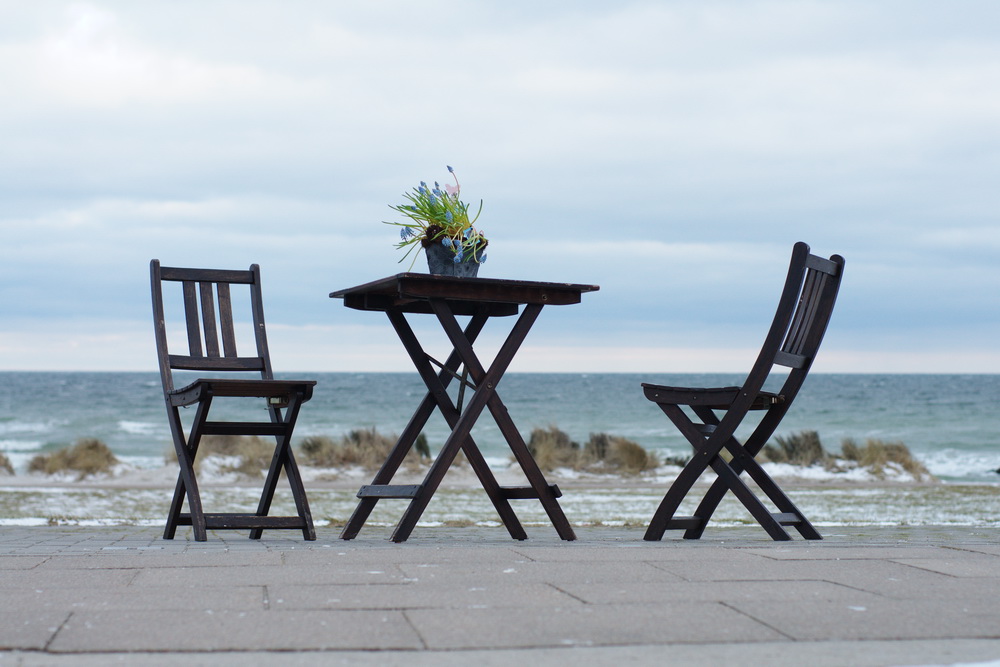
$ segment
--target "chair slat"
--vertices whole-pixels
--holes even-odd
[[[258,357],[217,357],[213,358],[201,356],[197,357],[184,355],[169,355],[170,368],[180,370],[207,370],[223,372],[242,371],[261,371],[264,367],[264,361]]]
[[[201,333],[199,323],[198,302],[196,288],[196,283],[189,281],[183,281],[183,295],[189,352],[190,356],[195,357],[204,357],[201,342]]]
[[[234,357],[238,356],[235,336],[230,288],[228,283],[218,283],[218,304],[222,337],[224,356],[229,357]]]
[[[206,356],[211,357],[216,357],[220,356],[220,352],[215,311],[215,302],[212,287],[212,283],[202,281],[199,285],[201,300],[201,306],[204,335],[206,346]]]
[[[816,316],[820,308],[823,289],[827,279],[827,275],[823,273],[809,270],[806,275],[797,309],[782,349],[792,354],[805,354],[807,345],[814,325]]]

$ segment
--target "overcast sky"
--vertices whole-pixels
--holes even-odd
[[[177,0],[172,2],[0,0],[0,370],[153,370],[154,365],[147,262],[155,257],[167,265],[236,268],[261,263],[272,352],[278,370],[409,370],[409,363],[383,315],[347,310],[327,293],[402,271],[389,207],[419,181],[447,180],[449,164],[461,177],[463,200],[485,203],[479,225],[492,241],[481,276],[600,284],[580,305],[546,309],[515,363],[515,370],[684,372],[747,370],[768,326],[793,242],[804,239],[817,254],[847,257],[846,281],[816,370],[830,372],[1000,372],[1000,31],[1000,2],[959,0],[576,2]],[[492,342],[502,334],[501,319],[484,335]]]

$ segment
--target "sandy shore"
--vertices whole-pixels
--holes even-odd
[[[923,482],[852,481],[804,476],[780,478],[782,486],[816,526],[920,526],[925,525],[1000,526],[1000,487],[993,485],[963,485]],[[176,468],[167,467],[123,471],[115,476],[83,479],[21,475],[0,477],[0,525],[161,525],[176,479]],[[559,471],[547,474],[548,482],[558,484],[563,494],[560,503],[572,524],[580,526],[606,525],[631,526],[646,525],[678,469],[663,467],[640,475],[627,476]],[[422,526],[461,525],[498,526],[498,517],[471,469],[461,466],[451,469],[422,518]],[[316,526],[341,526],[355,509],[357,488],[371,481],[372,472],[362,469],[334,470],[302,469]],[[246,511],[254,507],[261,482],[226,473],[201,476],[200,481],[206,511]],[[746,510],[730,495],[713,518],[713,524],[721,527],[753,524]],[[369,521],[372,526],[393,526],[406,508],[403,500],[381,501]],[[525,525],[549,526],[548,518],[537,501],[521,500],[514,502],[514,510]],[[290,495],[281,484],[271,514],[294,513]],[[501,485],[517,486],[526,483],[517,469],[495,471]],[[394,483],[421,483],[425,470],[404,470],[395,478]],[[685,505],[681,512],[693,511]]]

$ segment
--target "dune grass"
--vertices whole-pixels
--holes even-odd
[[[842,444],[843,459],[856,462],[859,466],[871,468],[873,474],[880,478],[885,478],[887,465],[895,464],[910,474],[918,481],[933,477],[922,463],[913,457],[907,446],[901,442],[887,442],[877,439],[866,439],[864,446],[860,446],[852,439],[845,439]]]
[[[383,435],[374,428],[353,430],[337,440],[324,436],[311,436],[304,439],[299,445],[300,457],[303,464],[317,467],[332,468],[351,466],[360,466],[367,469],[376,469],[381,466],[398,439],[397,435]],[[411,468],[419,467],[430,459],[430,451],[426,436],[421,433],[404,460],[404,465]]]
[[[545,429],[537,428],[532,431],[528,444],[529,450],[542,470],[549,471],[558,468],[569,468],[574,470],[611,471],[629,475],[633,475],[656,467],[659,463],[656,457],[635,442],[625,438],[604,433],[590,434],[589,440],[582,447],[554,425]]]
[[[104,442],[95,438],[83,438],[71,445],[49,454],[39,454],[31,459],[28,466],[28,471],[50,475],[66,472],[78,473],[78,481],[92,475],[110,472],[119,461]]]
[[[15,473],[14,469],[7,456],[0,452],[0,473],[4,473],[10,475],[14,475]]]
[[[789,463],[794,465],[809,466],[819,463],[825,464],[831,460],[830,454],[824,450],[819,435],[816,431],[804,431],[786,436],[775,436],[776,445],[765,445],[763,449],[764,456],[768,461],[778,463]]]

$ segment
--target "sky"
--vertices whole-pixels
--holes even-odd
[[[166,265],[235,268],[261,264],[272,359],[278,371],[404,371],[412,368],[383,315],[346,309],[328,293],[404,271],[390,207],[421,180],[448,182],[447,164],[460,175],[463,200],[484,206],[478,225],[491,241],[481,276],[601,285],[578,305],[546,308],[511,368],[516,371],[688,373],[747,371],[770,323],[793,242],[806,241],[818,255],[842,254],[848,262],[838,304],[814,369],[818,372],[1000,373],[1000,31],[1000,3],[990,0],[921,1],[681,0],[669,2],[383,1],[231,0],[0,2],[0,370],[155,370],[148,269],[152,257]],[[413,322],[432,355],[443,346],[436,324],[418,316]],[[506,320],[494,320],[483,334],[484,356],[506,335]]]

